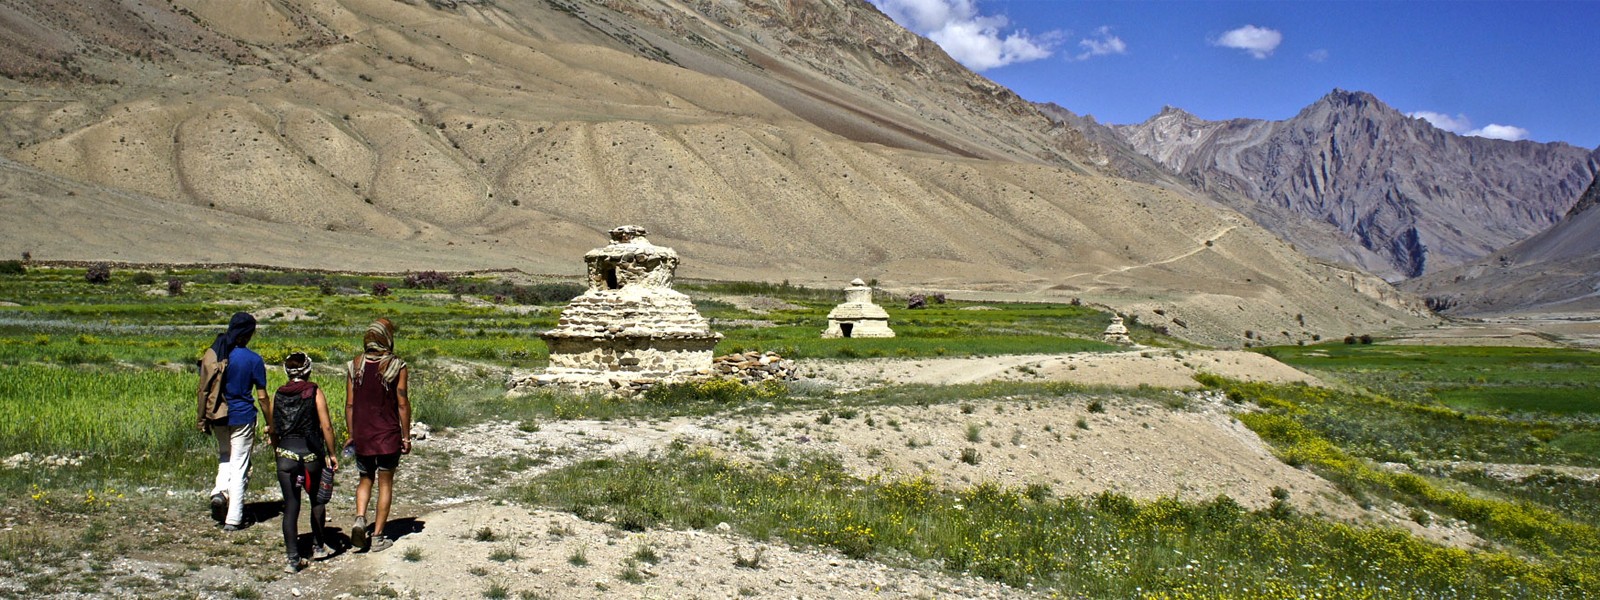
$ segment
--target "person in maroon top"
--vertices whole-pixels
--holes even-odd
[[[383,535],[393,497],[393,476],[401,455],[410,453],[411,408],[407,392],[408,370],[406,363],[394,354],[395,327],[387,318],[380,318],[369,326],[363,340],[364,351],[349,364],[346,400],[347,435],[355,450],[359,479],[356,495],[356,516],[351,532],[353,546],[375,552],[387,549],[393,542]],[[375,479],[378,489],[376,516],[372,531],[368,532],[366,514]]]

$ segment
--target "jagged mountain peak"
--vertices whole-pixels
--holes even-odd
[[[1506,142],[1454,135],[1407,116],[1367,92],[1335,89],[1285,121],[1243,120],[1208,122],[1183,118],[1178,111],[1166,111],[1142,124],[1116,128],[1135,148],[1210,193],[1230,195],[1236,208],[1251,215],[1258,204],[1299,216],[1301,223],[1262,223],[1287,238],[1308,223],[1334,228],[1350,247],[1304,247],[1310,254],[1332,260],[1350,257],[1352,250],[1378,255],[1382,262],[1359,265],[1391,279],[1415,277],[1436,269],[1473,260],[1549,227],[1568,211],[1595,173],[1596,163],[1588,151],[1560,143]]]
[[[1290,120],[1315,121],[1336,121],[1345,122],[1355,120],[1363,120],[1388,124],[1402,125],[1408,122],[1411,118],[1367,92],[1335,89],[1333,91],[1304,108]]]
[[[1339,88],[1334,89],[1313,104],[1321,104],[1363,107],[1374,105],[1384,108],[1390,108],[1374,95],[1368,92],[1358,90],[1352,91]]]

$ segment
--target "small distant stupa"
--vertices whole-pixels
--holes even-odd
[[[711,374],[714,345],[723,337],[710,329],[709,322],[698,313],[689,297],[670,288],[679,260],[675,250],[650,244],[642,227],[622,226],[609,231],[611,243],[586,253],[589,289],[566,305],[555,328],[539,335],[549,346],[549,369],[535,379],[540,383],[588,385],[608,382],[614,388],[629,384],[684,379]]]
[[[845,302],[835,307],[828,315],[828,328],[822,333],[821,338],[893,338],[895,334],[888,325],[889,316],[882,307],[872,302],[872,288],[866,285],[860,278],[851,281],[849,287],[844,288]]]
[[[1133,340],[1128,336],[1129,331],[1125,325],[1122,316],[1113,314],[1111,323],[1104,331],[1102,338],[1103,342],[1122,345],[1130,345],[1134,344]]]

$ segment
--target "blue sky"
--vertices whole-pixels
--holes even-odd
[[[1600,1],[1345,1],[870,0],[900,24],[937,42],[957,60],[1032,101],[1051,102],[1111,124],[1139,123],[1170,104],[1212,121],[1231,118],[1286,119],[1335,88],[1370,92],[1392,107],[1463,135],[1562,142],[1589,148],[1600,146]]]

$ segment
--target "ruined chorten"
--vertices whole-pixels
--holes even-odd
[[[1113,315],[1111,323],[1104,331],[1102,338],[1103,342],[1122,345],[1130,345],[1134,344],[1133,340],[1128,336],[1129,331],[1124,324],[1123,318],[1119,315]]]
[[[549,347],[549,369],[536,379],[541,383],[588,385],[607,383],[615,387],[708,375],[711,371],[714,345],[723,337],[711,330],[708,321],[698,313],[689,297],[670,288],[679,259],[674,250],[654,245],[645,238],[645,229],[635,226],[621,226],[610,231],[611,243],[586,253],[589,288],[565,307],[555,328],[539,335]]]
[[[828,315],[828,327],[822,334],[821,338],[890,338],[896,336],[888,325],[889,316],[883,308],[872,301],[872,288],[866,285],[860,278],[851,281],[849,287],[844,288],[845,302],[835,307]]]

